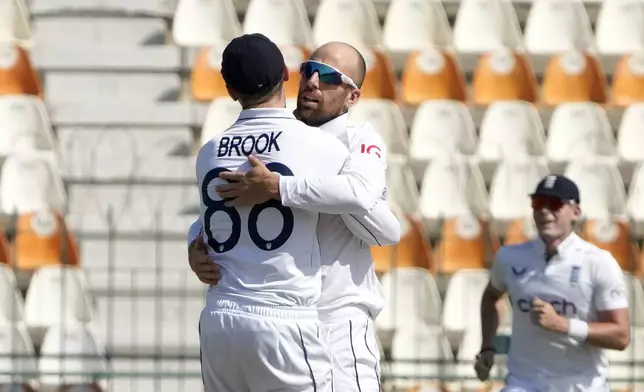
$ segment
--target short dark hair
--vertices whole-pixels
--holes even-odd
[[[243,109],[249,109],[262,104],[266,102],[280,92],[283,86],[284,82],[283,77],[277,84],[268,90],[259,92],[259,93],[247,95],[241,94],[238,95],[238,98]]]

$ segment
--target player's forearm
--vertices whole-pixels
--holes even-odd
[[[385,187],[384,170],[382,175],[368,177],[357,172],[350,172],[328,177],[301,177],[281,176],[279,180],[279,198],[284,206],[304,209],[315,212],[333,214],[346,214],[367,215],[383,194]]]
[[[616,350],[624,350],[630,343],[630,328],[627,326],[623,326],[617,323],[609,322],[592,322],[588,324],[588,333],[584,343],[600,348]],[[570,328],[570,319],[563,317],[559,331],[565,334],[569,334]]]
[[[497,304],[499,298],[486,290],[482,297],[480,310],[481,314],[481,326],[482,338],[481,349],[494,348],[494,341],[498,329],[500,316],[498,311]]]
[[[347,226],[352,232],[355,235],[371,246],[383,246],[394,245],[399,242],[401,234],[401,229],[399,221],[390,209],[386,199],[380,199],[368,215],[358,215],[354,214],[341,216]]]

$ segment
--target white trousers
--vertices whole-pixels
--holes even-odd
[[[381,392],[380,377],[380,353],[376,339],[373,320],[361,310],[350,308],[343,314],[331,319],[323,319],[322,327],[327,338],[333,361],[333,382],[334,392]]]
[[[331,357],[326,344],[321,335],[321,331],[316,310],[278,309],[269,307],[240,305],[228,300],[219,300],[205,308],[202,312],[200,320],[200,339],[203,380],[206,392],[332,392],[332,374]]]

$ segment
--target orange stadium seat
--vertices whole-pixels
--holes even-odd
[[[412,217],[408,217],[406,220],[407,225],[402,226],[408,228],[402,236],[398,244],[393,246],[371,247],[371,251],[374,261],[377,274],[382,274],[394,268],[407,267],[418,267],[430,270],[432,265],[432,251],[430,243],[426,240],[427,236],[423,227],[420,221]]]
[[[474,73],[472,89],[474,103],[481,105],[488,105],[496,101],[523,101],[534,102],[537,98],[537,83],[528,59],[525,55],[513,52],[507,49],[489,53],[481,57]]]
[[[32,65],[28,53],[25,49],[9,43],[0,43],[0,95],[19,94],[42,96],[42,89],[39,77]]]
[[[635,247],[630,240],[630,228],[628,223],[615,220],[589,220],[585,222],[582,231],[582,237],[591,243],[601,248],[610,252],[618,262],[624,271],[633,272],[637,270],[635,263]]]
[[[218,46],[207,48],[203,48],[198,54],[191,75],[191,89],[192,95],[195,100],[209,102],[218,97],[227,97],[228,95],[224,81],[220,71],[221,67],[221,56],[223,49]]]
[[[472,216],[464,216],[446,220],[443,224],[441,241],[436,252],[436,260],[438,272],[449,274],[462,269],[482,269],[487,268],[487,262],[492,259],[493,255],[500,246],[499,242],[497,237],[493,235],[487,222]]]
[[[56,265],[61,264],[77,266],[79,262],[78,250],[74,239],[68,231],[64,220],[59,214],[47,211],[19,215],[16,227],[16,233],[14,245],[14,263],[17,268],[27,270],[33,270],[46,265]]]
[[[430,49],[422,52],[415,52],[409,55],[402,73],[401,88],[401,99],[404,104],[413,105],[418,105],[427,100],[449,100],[466,101],[465,79],[463,73],[452,53],[435,49]]]
[[[618,63],[613,74],[612,83],[612,101],[615,105],[622,106],[627,106],[635,103],[644,102],[644,54],[634,54],[622,57]]]
[[[544,73],[542,88],[542,99],[545,104],[554,106],[568,102],[588,101],[603,104],[606,100],[606,79],[600,64],[596,57],[578,52],[570,52],[565,54],[552,57],[549,61]]]
[[[505,234],[504,245],[508,245],[519,244],[530,240],[535,238],[536,232],[533,221],[533,217],[528,217],[523,219],[517,219],[510,222],[506,230]]]
[[[285,93],[287,98],[297,97],[299,89],[300,77],[300,66],[304,60],[308,58],[311,54],[309,50],[301,47],[288,45],[289,46],[284,45],[279,47],[284,55],[285,63],[289,70],[289,79],[285,84]]]
[[[361,52],[365,59],[367,69],[364,82],[361,88],[361,98],[383,99],[396,100],[396,78],[392,64],[386,53],[373,49],[363,49]]]

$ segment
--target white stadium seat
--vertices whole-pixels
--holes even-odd
[[[29,11],[24,0],[0,0],[0,41],[7,42],[15,42],[21,45],[27,45],[31,44],[32,36]]]
[[[453,375],[453,354],[441,327],[418,323],[408,325],[396,331],[392,345],[392,356],[393,362],[391,366],[392,373],[402,377],[394,381],[395,388],[411,388],[428,382],[424,380],[427,375],[433,375],[439,377]],[[430,384],[422,387],[432,390],[442,390],[439,386]],[[412,363],[415,360],[426,362],[420,363]],[[423,391],[428,389],[421,389]]]
[[[644,3],[639,0],[612,0],[610,1],[602,1],[596,22],[596,35],[597,47],[600,53],[611,55],[624,55],[644,51]]]
[[[0,178],[0,203],[2,211],[6,214],[20,213],[20,214],[33,212],[46,209],[51,209],[61,212],[65,210],[67,198],[55,155],[47,152],[29,151],[24,151],[9,156],[2,167]]]
[[[246,10],[243,25],[243,29],[244,33],[261,33],[265,35],[278,45],[293,45],[303,47],[311,46],[312,42],[312,34],[311,27],[303,0],[279,0],[267,2],[264,0],[251,0]]]
[[[49,102],[48,107],[51,121],[59,126],[93,126],[102,127],[108,124],[115,126],[166,126],[179,126],[202,125],[207,108],[201,111],[201,106],[183,102],[117,102],[105,102],[100,105],[87,102],[65,102],[59,103]]]
[[[99,380],[105,378],[105,374],[108,370],[108,365],[105,355],[105,350],[92,326],[73,322],[64,324],[54,325],[47,331],[41,347],[41,356],[39,360],[39,370],[44,373],[40,377],[40,387],[48,388],[71,385],[77,386],[82,385],[91,385],[99,382]]]
[[[64,12],[92,12],[117,13],[130,15],[135,14],[144,14],[149,16],[168,17],[172,17],[177,5],[177,0],[139,0],[135,1],[129,0],[85,0],[81,2],[74,0],[29,0],[32,15],[43,15],[54,14]]]
[[[183,166],[176,160],[180,156],[189,156],[192,139],[190,128],[99,128],[60,127],[57,131],[63,164],[62,168],[67,178],[78,179],[86,179],[109,180],[135,178],[146,178],[145,174],[156,175],[165,179],[176,178],[176,173],[161,170],[169,166],[179,171],[183,169],[185,173],[179,178],[194,178],[194,163],[187,167]],[[168,161],[173,165],[163,165]],[[151,165],[153,169],[145,169]]]
[[[204,303],[204,296],[187,297],[171,296],[139,297],[109,295],[96,297],[98,313],[97,326],[101,340],[105,345],[107,352],[111,354],[126,354],[134,352],[144,355],[188,355],[198,353],[199,347],[198,323]]]
[[[634,222],[634,226],[635,232],[639,235],[644,234],[644,163],[640,163],[636,168],[631,182],[629,188],[627,204],[627,208],[628,214]]]
[[[419,192],[412,172],[405,159],[399,158],[397,159],[389,160],[386,174],[387,186],[387,196],[388,200],[401,207],[406,214],[418,215],[419,197]]]
[[[393,102],[389,100],[371,99],[362,99],[349,110],[349,121],[353,124],[361,124],[367,122],[372,125],[382,138],[388,148],[388,154],[391,155],[395,154],[406,155],[408,148],[408,137],[407,130],[403,116],[399,107]]]
[[[641,125],[644,120],[644,103],[638,103],[627,107],[622,116],[618,131],[617,150],[621,160],[634,164],[644,161],[644,149],[641,148],[644,142],[644,132],[641,132]]]
[[[392,52],[406,53],[428,49],[434,47],[449,47],[452,42],[452,32],[446,14],[441,1],[435,0],[392,0],[388,9],[383,28],[383,43],[386,49]]]
[[[489,280],[489,274],[488,270],[467,270],[460,270],[453,274],[449,281],[445,295],[445,300],[443,308],[442,323],[446,333],[448,340],[459,342],[466,330],[476,324],[480,324],[480,302],[471,300],[481,298]],[[454,343],[450,346],[456,346]]]
[[[614,156],[616,152],[616,142],[606,113],[600,105],[588,102],[565,103],[557,107],[552,115],[549,127],[546,148],[546,155],[551,162],[553,171],[560,171],[560,167],[570,160],[591,155],[606,156]]]
[[[503,48],[517,50],[522,49],[523,45],[519,23],[511,0],[461,0],[454,27],[454,45],[457,51],[463,53],[484,53]]]
[[[564,174],[578,185],[581,197],[581,204],[582,216],[591,219],[603,219],[615,216],[624,218],[626,213],[626,196],[622,180],[617,167],[616,161],[610,158],[590,156],[571,160]]]
[[[235,123],[242,109],[239,103],[229,98],[217,98],[211,102],[206,117],[201,133],[201,145],[205,144],[213,138],[227,129]]]
[[[524,156],[511,158],[501,161],[497,169],[491,182],[489,198],[490,206],[490,212],[495,222],[500,223],[502,227],[515,220],[524,218],[531,217],[532,211],[530,199],[528,196],[534,189],[535,185],[545,176],[549,173],[545,159]]]
[[[39,343],[47,329],[56,325],[74,322],[88,323],[94,319],[95,313],[84,274],[82,270],[76,267],[58,266],[47,266],[39,269],[34,273],[26,296],[25,307],[25,321],[34,340]]]
[[[21,294],[18,290],[17,282],[13,270],[4,264],[0,264],[0,323],[6,322],[17,323],[24,323],[24,301]]]
[[[162,19],[102,17],[90,18],[78,18],[64,16],[60,17],[37,18],[33,27],[37,38],[36,47],[75,48],[99,48],[117,50],[123,47],[134,47],[163,42],[166,28],[166,24]]]
[[[376,46],[381,44],[381,30],[376,11],[371,0],[321,0],[317,12],[313,28],[313,37],[315,46],[320,46],[325,43],[332,41],[339,41],[348,43],[356,47],[361,48],[367,46]]]
[[[224,44],[241,34],[241,26],[237,17],[232,0],[207,1],[199,0],[179,0],[173,22],[173,38],[175,43],[180,46],[189,47],[200,47]]]
[[[27,383],[33,386],[38,370],[38,366],[32,341],[24,325],[13,323],[0,322],[0,368],[3,372],[0,375],[0,385],[16,383]],[[15,373],[14,377],[10,374]]]
[[[376,329],[383,331],[391,331],[409,325],[423,324],[440,326],[443,307],[439,291],[433,278],[429,271],[422,268],[396,268],[384,274],[380,279],[386,304],[376,320]]]
[[[631,328],[631,343],[624,351],[612,350],[604,350],[605,354],[610,364],[608,368],[607,377],[610,384],[611,390],[620,391],[640,391],[644,385],[641,380],[644,380],[644,372],[639,364],[644,360],[644,330],[640,327]],[[632,379],[641,381],[632,382],[626,381]]]
[[[491,178],[497,163],[505,158],[519,156],[544,156],[546,140],[543,124],[537,110],[531,103],[520,101],[501,101],[492,103],[485,113],[480,128],[480,140],[476,154],[481,164],[481,170],[486,181]]]
[[[421,180],[429,163],[436,158],[456,152],[466,155],[474,154],[477,142],[476,130],[468,108],[462,102],[445,100],[432,100],[422,103],[416,112],[411,128],[409,157],[411,166],[417,181]]]
[[[487,213],[488,205],[487,194],[482,176],[478,167],[467,157],[460,155],[452,155],[454,156],[436,157],[428,167],[423,178],[419,202],[420,212],[422,217],[431,233],[435,233],[440,226],[442,220],[470,214],[481,216]]]
[[[110,360],[111,370],[122,376],[111,379],[111,391],[126,392],[166,392],[189,391],[201,391],[203,387],[203,382],[200,376],[201,370],[201,365],[198,358],[185,360],[163,359],[114,359]],[[177,377],[164,377],[169,374],[177,375]],[[141,378],[141,374],[147,375]],[[161,381],[156,377],[162,377]]]
[[[456,354],[456,374],[464,378],[466,377],[470,380],[463,380],[460,384],[463,391],[480,391],[485,385],[477,380],[473,365],[473,360],[479,352],[481,347],[481,333],[480,328],[467,328]],[[507,372],[506,361],[507,363],[507,356],[498,354],[495,357],[495,365],[490,373],[491,378],[502,379],[506,376]],[[511,328],[500,326],[496,335],[507,336],[511,335]]]
[[[644,290],[641,283],[637,277],[625,271],[624,278],[626,285],[629,305],[631,318],[631,326],[639,328],[644,326]]]
[[[594,40],[589,19],[582,0],[569,0],[565,1],[555,0],[542,0],[533,2],[526,24],[524,35],[526,48],[531,54],[544,55],[552,55],[573,50],[585,51],[594,48]]]
[[[56,151],[55,140],[47,111],[41,100],[35,96],[25,95],[5,95],[0,97],[0,126],[3,130],[0,134],[0,156],[6,156],[16,151],[27,150]]]

